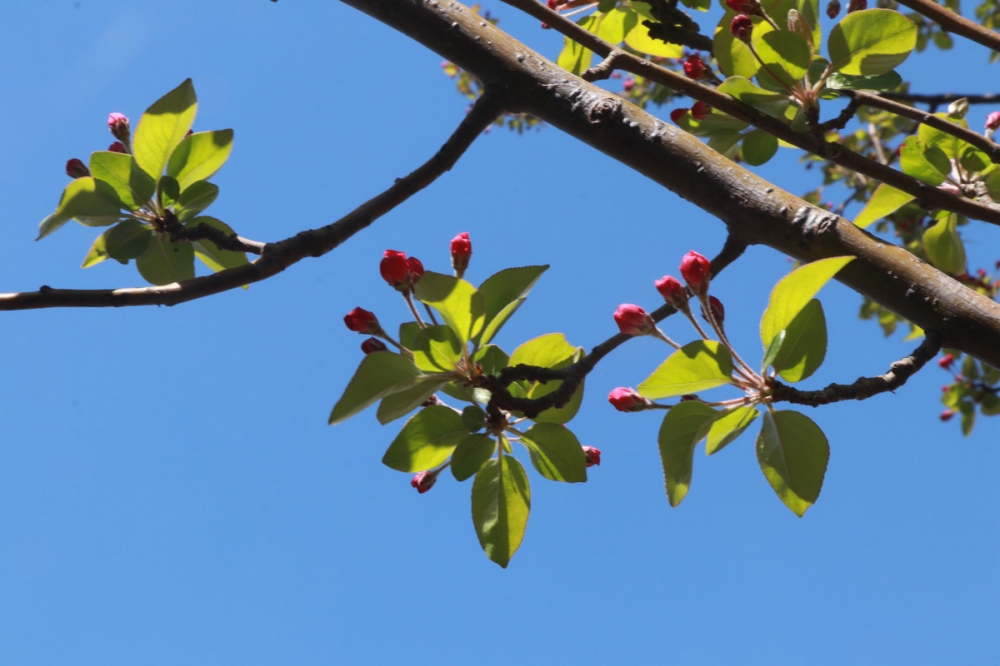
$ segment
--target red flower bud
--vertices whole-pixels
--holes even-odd
[[[608,400],[618,411],[627,412],[641,411],[647,407],[650,403],[647,399],[638,394],[634,389],[626,387],[618,387],[609,393]]]
[[[706,67],[700,55],[696,53],[690,55],[684,60],[683,67],[685,74],[690,78],[694,80],[699,80],[705,77]]]
[[[643,309],[637,305],[629,304],[621,304],[614,314],[614,318],[619,327],[621,332],[630,335],[649,335],[655,328],[655,323],[650,315]]]
[[[736,38],[744,42],[749,42],[751,37],[753,26],[751,18],[745,14],[738,14],[732,21],[730,25],[730,31]]]
[[[725,315],[724,307],[721,302],[714,296],[709,296],[709,305],[711,309],[711,313],[717,324],[722,325],[724,321]],[[707,317],[705,317],[704,306],[702,306],[702,314],[707,321]]]
[[[461,275],[468,266],[472,251],[471,241],[468,232],[461,232],[450,241],[450,250],[453,269]]]
[[[688,108],[677,108],[672,111],[669,115],[672,122],[679,124],[682,117],[691,110]]]
[[[558,5],[559,5],[561,0],[547,0],[547,7],[552,10],[555,10]]]
[[[948,370],[952,364],[954,362],[955,358],[953,354],[948,353],[943,356],[938,362],[939,366],[943,369]]]
[[[407,261],[409,269],[409,280],[411,285],[416,283],[424,273],[424,268],[421,261],[414,257],[409,257]]]
[[[987,116],[985,127],[985,133],[988,139],[997,129],[1000,129],[1000,111],[994,111]]]
[[[386,250],[383,258],[380,263],[380,272],[382,277],[391,285],[395,287],[405,284],[409,275],[410,269],[405,253],[392,250]]]
[[[369,338],[361,344],[361,349],[366,355],[378,351],[383,351],[387,350],[387,346],[380,340],[376,338]]]
[[[684,286],[675,278],[671,276],[665,276],[655,282],[656,288],[666,301],[679,310],[686,309],[689,296]]]
[[[344,317],[345,324],[349,330],[363,334],[374,335],[381,333],[382,330],[375,315],[371,312],[365,310],[357,306]]]
[[[113,152],[122,153],[126,153],[125,147],[120,141],[116,141],[109,146],[108,151]]]
[[[600,465],[600,461],[601,451],[595,447],[585,446],[583,448],[586,460],[586,467],[591,467],[595,465]]]
[[[437,475],[432,472],[424,471],[416,474],[411,481],[411,486],[416,489],[421,494],[425,493],[433,487],[436,481]]]
[[[836,18],[839,14],[841,7],[839,0],[830,0],[827,6],[826,11],[827,16],[831,19]]]
[[[684,279],[693,292],[697,295],[703,295],[707,293],[710,281],[711,273],[711,263],[706,257],[692,250],[687,253],[683,258],[680,265],[680,271]]]
[[[130,134],[130,127],[128,118],[120,113],[111,113],[108,118],[108,127],[113,136],[123,142],[127,141]]]
[[[759,16],[762,14],[759,0],[724,0],[727,7],[738,14],[745,14],[751,16]]]
[[[635,87],[635,82],[634,78],[630,77],[625,79],[623,83],[623,89],[625,92],[629,92]]]
[[[703,102],[697,101],[691,109],[692,118],[698,121],[701,121],[711,113],[711,107]]]
[[[939,419],[943,422],[947,422],[954,416],[955,412],[949,409],[947,409],[941,412]]]
[[[65,170],[67,175],[72,178],[86,177],[90,175],[89,169],[87,167],[79,158],[71,158],[66,164]]]
[[[847,13],[849,14],[853,12],[867,9],[867,0],[850,0],[848,6]]]

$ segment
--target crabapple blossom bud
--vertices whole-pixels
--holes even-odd
[[[560,4],[561,0],[547,0],[547,7],[552,10],[555,10],[558,5]]]
[[[725,4],[733,11],[739,14],[743,14],[751,16],[757,16],[761,15],[761,8],[759,0],[725,0]]]
[[[745,14],[738,14],[732,21],[730,25],[730,31],[738,40],[745,42],[749,42],[751,37],[753,26],[751,18]]]
[[[127,142],[130,134],[130,127],[128,118],[122,114],[116,112],[110,114],[108,118],[108,127],[113,136],[123,142]]]
[[[655,323],[650,315],[642,308],[633,304],[621,304],[614,314],[614,318],[619,327],[621,332],[630,335],[650,335],[655,329]]]
[[[725,315],[724,307],[720,300],[714,296],[709,296],[708,301],[712,316],[718,325],[722,325],[724,321]],[[704,306],[702,306],[702,315],[705,316]]]
[[[410,266],[407,260],[405,253],[392,250],[385,250],[383,258],[380,263],[380,274],[390,285],[398,288],[402,285],[406,284],[410,271]]]
[[[436,395],[432,395],[419,406],[426,407],[440,405],[444,404]]]
[[[608,401],[619,411],[628,412],[643,411],[651,402],[637,393],[634,389],[627,387],[619,387],[609,392]]]
[[[987,117],[985,125],[985,137],[990,138],[995,131],[1000,127],[1000,111],[996,111],[989,114]]]
[[[952,364],[954,362],[955,358],[953,354],[947,353],[940,359],[938,361],[939,366],[943,369],[948,370]]]
[[[623,83],[623,89],[626,93],[631,91],[635,85],[635,80],[631,77],[627,77]]]
[[[670,112],[669,116],[672,122],[679,124],[682,117],[691,110],[688,108],[677,108]]]
[[[595,465],[600,465],[600,461],[601,451],[595,447],[585,446],[583,448],[586,460],[586,467],[591,467]]]
[[[836,18],[839,14],[841,9],[841,5],[839,0],[830,0],[826,8],[826,15],[831,19]]]
[[[693,119],[698,121],[702,120],[711,113],[711,107],[703,102],[697,101],[691,109],[691,114]]]
[[[376,338],[369,338],[362,343],[361,346],[362,351],[367,355],[377,351],[383,351],[387,350],[387,346],[380,340]]]
[[[848,14],[858,11],[867,9],[867,0],[850,0],[847,11]]]
[[[969,102],[968,98],[963,97],[949,104],[948,111],[948,115],[953,118],[960,119],[965,117],[969,109]]]
[[[656,289],[662,295],[666,302],[670,304],[679,310],[684,310],[687,306],[689,298],[687,291],[680,281],[672,276],[665,276],[655,282]]]
[[[699,80],[705,77],[706,67],[700,55],[696,53],[690,55],[684,60],[683,67],[685,74],[690,78],[694,80]]]
[[[411,486],[416,489],[417,489],[418,493],[422,494],[430,490],[434,486],[437,476],[434,472],[424,471],[416,474],[411,481]]]
[[[349,330],[370,335],[376,335],[382,332],[382,330],[375,315],[371,312],[365,310],[357,306],[344,317],[345,324]]]
[[[107,150],[111,152],[126,153],[125,147],[122,142],[118,141],[112,143]]]
[[[73,158],[67,161],[65,169],[68,176],[75,179],[77,178],[89,176],[90,174],[89,170],[85,164],[78,158]]]
[[[692,290],[697,295],[705,295],[708,290],[711,274],[711,262],[704,256],[692,250],[687,253],[682,259],[680,266],[680,271],[684,279]]]
[[[409,257],[407,261],[409,268],[409,280],[411,285],[416,283],[425,272],[421,261],[414,257]]]
[[[452,239],[450,243],[450,249],[453,268],[460,276],[468,266],[472,251],[471,241],[468,232],[462,232]]]
[[[939,419],[943,422],[947,422],[954,416],[955,412],[950,409],[947,409],[941,412]]]

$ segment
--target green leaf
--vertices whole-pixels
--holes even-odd
[[[493,438],[488,435],[481,434],[468,434],[459,442],[452,455],[451,470],[454,477],[461,482],[471,477],[478,472],[497,450],[497,445]]]
[[[89,168],[92,176],[97,179],[108,183],[116,192],[123,207],[134,211],[149,203],[155,190],[155,181],[139,167],[132,155],[108,151],[99,151],[92,153]]]
[[[766,90],[739,76],[732,76],[724,81],[716,90],[728,94],[734,98],[755,108],[766,114],[779,119],[784,119],[786,111],[790,105],[787,94],[780,94]]]
[[[765,76],[773,80],[775,76],[784,87],[790,88],[803,78],[811,62],[809,45],[803,37],[793,32],[783,30],[775,31],[767,23],[759,23],[752,32],[752,42],[761,60],[767,67],[758,71],[758,78]]]
[[[423,329],[418,323],[412,321],[401,324],[399,330],[399,343],[407,349],[412,350],[417,344],[417,340],[420,333]]]
[[[935,147],[941,150],[947,159],[959,159],[963,152],[968,148],[969,144],[951,134],[922,123],[918,128],[918,137],[928,147]],[[968,122],[964,119],[956,119],[951,117],[946,113],[933,114],[939,118],[964,129],[968,129]]]
[[[136,259],[136,265],[142,277],[152,284],[157,285],[165,285],[194,278],[194,251],[191,243],[171,242],[165,234],[155,234],[145,252]]]
[[[849,75],[871,76],[891,71],[905,60],[916,45],[917,29],[914,23],[898,12],[885,9],[872,9],[850,13],[831,30],[828,41],[828,47],[833,71],[839,71]]]
[[[761,375],[765,372],[768,366],[772,364],[780,351],[787,334],[785,330],[781,330],[772,340],[766,349],[761,366]]]
[[[778,142],[777,138],[770,134],[761,130],[753,130],[744,137],[742,152],[744,160],[751,166],[759,166],[764,164],[770,160],[776,153],[778,148]]]
[[[947,214],[924,232],[923,237],[924,248],[930,262],[941,271],[955,275],[965,273],[966,261],[966,255],[963,242],[957,230],[957,216],[953,214]]]
[[[904,173],[932,186],[936,187],[946,180],[946,175],[951,171],[950,163],[941,150],[935,147],[929,148],[917,138],[910,137],[901,144],[900,157],[900,166]],[[936,151],[940,157],[935,158],[936,164],[932,163],[925,154],[931,150]],[[944,172],[939,169],[946,164]],[[940,164],[943,157],[944,165]]]
[[[730,130],[724,130],[712,134],[708,142],[708,146],[719,153],[730,159],[735,157],[738,147],[739,140],[743,139],[743,135],[738,132]]]
[[[901,77],[896,71],[890,71],[885,73],[873,76],[850,76],[837,71],[828,77],[825,84],[827,88],[836,90],[841,89],[872,91],[890,91],[898,87],[903,82]]]
[[[544,335],[524,343],[515,349],[509,361],[510,366],[523,364],[547,368],[560,369],[578,361],[583,357],[583,349],[572,346],[560,332]],[[572,419],[578,411],[582,400],[585,382],[581,382],[568,403],[562,407],[546,409],[532,420],[540,422],[565,423]],[[546,383],[532,382],[525,387],[525,397],[537,399],[555,391],[562,385],[562,381],[551,381]]]
[[[449,458],[459,442],[468,434],[461,422],[461,417],[451,408],[439,405],[425,408],[408,420],[399,434],[389,446],[382,459],[383,464],[393,469],[404,472],[416,472],[425,471],[439,466]]]
[[[591,67],[593,52],[587,49],[577,42],[567,37],[564,40],[564,47],[557,59],[557,65],[578,76]],[[591,15],[576,22],[587,31],[593,32],[597,22],[597,15]]]
[[[486,326],[482,333],[480,344],[488,344],[501,327],[520,305],[541,275],[549,265],[510,268],[500,271],[486,279],[478,288],[484,299]]]
[[[182,84],[159,99],[143,114],[135,131],[133,139],[133,153],[138,164],[145,172],[155,179],[160,177],[170,157],[192,126],[197,110],[197,100],[191,79],[187,79]]]
[[[106,218],[105,224],[112,224],[120,218],[121,201],[115,189],[108,183],[90,176],[74,179],[65,189],[55,212],[42,221],[36,241],[50,234],[75,217]]]
[[[155,194],[159,205],[162,208],[172,207],[177,203],[180,195],[180,187],[178,182],[172,176],[164,175],[158,181]]]
[[[486,419],[486,413],[482,408],[477,405],[469,405],[464,408],[461,415],[463,423],[470,433],[475,433],[484,428]]]
[[[436,376],[423,379],[419,379],[416,385],[402,391],[387,396],[383,398],[376,412],[377,419],[383,426],[407,414],[420,406],[439,390],[448,383],[449,379]]]
[[[211,240],[203,239],[192,243],[195,256],[215,272],[248,264],[248,260],[245,253],[219,249]],[[234,234],[233,230],[222,221],[210,216],[203,216],[191,219],[185,224],[185,228],[193,228],[203,223],[219,230],[228,235]]]
[[[668,44],[664,42],[653,38],[649,36],[649,29],[639,21],[627,34],[624,40],[627,45],[635,50],[645,54],[667,58],[680,58],[683,54],[683,46],[676,44]]]
[[[502,455],[497,459],[489,460],[476,474],[472,490],[472,515],[478,538],[483,549],[490,560],[505,568],[520,545],[525,531],[530,509],[530,486],[523,466],[513,457]]]
[[[194,133],[183,139],[173,151],[167,165],[167,173],[178,181],[182,191],[197,181],[207,180],[222,167],[231,153],[233,140],[233,129]]]
[[[827,343],[827,331],[824,313],[820,301],[812,298],[794,318],[784,331],[786,335],[779,352],[772,364],[782,378],[792,383],[801,381],[812,375],[824,362]]]
[[[329,424],[334,425],[347,419],[385,396],[411,388],[416,384],[421,374],[411,360],[401,355],[386,351],[378,351],[365,356],[341,397],[333,408],[329,418]]]
[[[633,29],[637,23],[637,15],[632,11],[625,11],[618,9],[612,9],[598,17],[598,21],[593,31],[598,37],[611,44],[616,45],[622,42],[625,35]]]
[[[219,191],[217,186],[207,181],[198,181],[193,183],[181,192],[174,210],[179,221],[183,222],[207,209],[217,198]]]
[[[980,405],[980,410],[982,414],[988,416],[1000,414],[1000,398],[994,393],[987,393],[982,398]]]
[[[916,197],[885,184],[881,184],[877,188],[866,205],[854,220],[854,224],[862,229],[874,222],[891,214],[912,200]]]
[[[499,347],[495,345],[483,345],[476,353],[473,357],[473,361],[479,365],[484,373],[490,375],[497,375],[502,369],[507,367],[509,363],[509,356]]]
[[[456,363],[462,356],[463,347],[452,329],[448,325],[428,326],[418,334],[415,344],[411,349],[414,353],[414,362],[418,368],[425,372],[436,373],[454,372]]]
[[[445,321],[454,331],[463,345],[476,336],[482,330],[485,319],[485,305],[483,297],[472,285],[465,281],[449,275],[431,272],[425,272],[415,286],[415,294],[418,300],[434,308],[441,314]]]
[[[829,458],[829,447],[827,439],[822,431],[811,419],[800,413],[792,411],[769,412],[764,413],[764,423],[756,444],[757,457],[763,473],[781,501],[799,517],[818,499]]]
[[[788,327],[803,308],[813,299],[823,286],[839,272],[854,257],[832,257],[815,261],[800,267],[781,279],[772,291],[769,302],[761,321],[761,339],[766,350],[771,341],[778,332]],[[783,348],[789,343],[786,337]]]
[[[668,499],[672,507],[678,506],[687,494],[691,483],[694,448],[700,439],[699,435],[704,425],[716,416],[716,410],[698,401],[685,401],[676,405],[669,410],[663,421],[659,431],[658,442]]]
[[[636,389],[643,396],[652,400],[694,393],[730,383],[732,371],[732,359],[728,350],[720,342],[709,340],[700,340],[687,344],[672,354],[643,382]]]
[[[83,263],[82,268],[88,268],[110,257],[122,263],[142,255],[148,248],[153,238],[153,232],[149,227],[133,219],[128,219],[108,229],[96,239]]]
[[[520,441],[528,449],[533,466],[544,477],[551,480],[573,483],[587,481],[586,464],[586,457],[580,443],[574,434],[564,426],[553,423],[536,423],[523,434]]]
[[[711,455],[721,450],[730,443],[739,437],[759,415],[759,411],[754,406],[743,406],[729,411],[714,419],[708,432],[706,444],[706,454]]]
[[[811,38],[807,39],[814,55],[818,51],[822,43],[822,30],[819,17],[819,0],[798,0],[797,9],[800,15],[811,29]],[[810,79],[814,81],[817,79]]]
[[[721,72],[728,77],[738,77],[748,80],[755,76],[760,68],[759,63],[747,45],[733,36],[729,27],[736,14],[731,11],[727,11],[716,28],[713,41],[713,51]]]

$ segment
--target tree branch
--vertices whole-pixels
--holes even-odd
[[[1000,34],[984,27],[930,0],[896,0],[899,4],[903,5],[932,20],[948,32],[960,35],[1000,53]]]
[[[822,390],[810,391],[801,391],[775,380],[772,381],[772,402],[787,402],[815,407],[821,405],[848,400],[863,400],[883,392],[893,391],[902,385],[940,351],[942,345],[938,334],[928,331],[924,340],[910,355],[892,364],[889,371],[885,374],[873,377],[862,377],[848,385],[832,383]]]
[[[233,246],[238,242],[252,252],[258,245],[261,256],[249,264],[183,282],[151,287],[97,290],[54,289],[45,285],[35,292],[0,294],[0,311],[61,307],[111,307],[149,305],[173,305],[229,290],[269,278],[307,257],[319,257],[329,252],[431,183],[451,168],[480,134],[504,111],[506,103],[502,89],[488,87],[458,127],[436,154],[409,175],[396,180],[392,186],[335,222],[319,229],[303,231],[280,242],[263,244],[237,238]],[[219,242],[229,242],[224,234]],[[206,233],[205,238],[216,241]]]
[[[235,234],[228,234],[217,228],[203,222],[192,228],[180,227],[169,230],[171,241],[185,240],[190,241],[203,240],[209,240],[220,249],[238,252],[244,252],[258,255],[262,254],[267,244],[243,238]]]
[[[950,93],[936,94],[919,94],[888,92],[879,93],[884,98],[903,102],[924,103],[934,106],[938,106],[962,99],[966,99],[971,104],[991,104],[1000,102],[1000,94],[996,93],[980,94],[974,94],[970,95]]]

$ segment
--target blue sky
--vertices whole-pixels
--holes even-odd
[[[480,139],[450,173],[332,254],[302,262],[263,284],[171,308],[6,312],[0,338],[0,649],[5,664],[540,663],[993,663],[1000,659],[1000,425],[983,418],[969,439],[937,418],[945,372],[931,365],[897,393],[808,412],[828,434],[833,453],[820,501],[800,520],[779,503],[761,475],[748,436],[709,460],[697,452],[692,490],[678,510],[666,502],[655,440],[659,414],[619,414],[605,402],[608,390],[640,382],[665,357],[662,342],[640,338],[619,349],[588,378],[583,409],[571,425],[582,441],[605,452],[587,484],[566,486],[532,476],[533,508],[524,544],[506,571],[484,558],[469,519],[469,486],[445,477],[425,496],[379,460],[400,425],[379,427],[371,412],[331,429],[325,418],[360,359],[360,337],[344,329],[341,317],[356,305],[372,310],[391,327],[405,319],[405,306],[377,274],[383,249],[405,250],[433,270],[448,271],[448,239],[468,230],[475,248],[467,278],[476,283],[507,265],[552,265],[497,342],[509,351],[523,341],[555,330],[588,349],[615,331],[610,315],[622,301],[654,307],[661,301],[651,285],[693,248],[711,257],[724,241],[724,225],[633,172],[548,127],[523,137],[497,130]],[[141,286],[133,265],[78,268],[96,232],[74,224],[36,244],[37,223],[53,209],[65,184],[64,161],[110,144],[104,119],[113,110],[132,117],[189,76],[201,101],[195,129],[235,129],[234,154],[215,179],[222,191],[211,212],[251,239],[274,240],[333,221],[429,158],[462,118],[466,104],[440,70],[440,57],[345,5],[332,2],[13,2],[0,25],[0,171],[7,195],[0,291]],[[823,292],[831,340],[827,363],[806,387],[880,373],[912,347],[856,318],[861,297],[834,283]],[[739,351],[759,359],[758,322],[772,285],[791,268],[785,256],[755,247],[712,286],[727,308],[727,327]],[[982,48],[914,57],[899,69],[918,91],[986,92],[992,80]],[[496,2],[504,27],[554,59],[562,40]],[[789,150],[760,171],[793,193],[815,186]],[[968,236],[972,265],[993,265],[997,230],[973,223]],[[687,341],[694,333],[673,319],[666,333]],[[969,118],[975,128],[990,109],[975,108]]]

